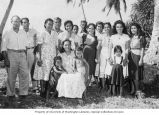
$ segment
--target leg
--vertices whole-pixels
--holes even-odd
[[[10,51],[8,51],[8,55],[10,63],[10,68],[8,70],[7,85],[7,95],[10,96],[14,96],[15,94],[15,86],[18,70],[18,59],[17,61],[18,57],[17,53]]]
[[[29,83],[29,73],[28,66],[26,58],[26,54],[24,53],[20,53],[20,58],[19,59],[20,63],[19,68],[19,92],[20,90],[19,95],[28,95]]]

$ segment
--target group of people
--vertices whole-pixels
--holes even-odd
[[[125,83],[128,83],[130,88],[129,94],[139,97],[140,93],[142,93],[141,85],[143,78],[143,61],[144,51],[146,44],[146,40],[140,25],[136,23],[132,23],[127,29],[125,25],[121,20],[116,21],[113,26],[108,22],[104,23],[99,20],[96,24],[90,23],[88,25],[86,20],[82,20],[80,24],[81,29],[70,20],[64,21],[64,32],[61,29],[62,20],[58,17],[53,19],[49,18],[45,20],[44,25],[44,31],[39,34],[36,30],[29,28],[29,18],[21,18],[18,16],[13,16],[11,19],[12,26],[11,30],[5,32],[2,39],[1,50],[8,75],[7,80],[7,93],[9,100],[13,101],[15,98],[15,85],[17,77],[18,75],[19,79],[19,97],[24,98],[28,95],[29,83],[31,81],[33,89],[38,90],[38,84],[40,84],[40,96],[44,98],[49,98],[50,92],[52,89],[58,97],[75,98],[81,98],[86,97],[87,87],[95,83],[99,85],[101,95],[106,94],[113,96],[124,96],[124,90]],[[22,25],[22,29],[20,29],[20,25]],[[96,82],[93,82],[93,77]]]

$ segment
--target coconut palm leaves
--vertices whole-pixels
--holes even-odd
[[[85,21],[86,19],[86,17],[83,5],[85,2],[89,2],[89,0],[78,0],[79,4],[79,8],[81,5],[81,7],[83,14]],[[75,6],[75,5],[77,1],[75,0],[66,0],[67,3],[71,3],[72,2],[74,6]]]
[[[154,0],[137,0],[137,2],[133,4],[132,8],[132,12],[131,17],[132,21],[137,22],[143,27],[144,31],[148,32],[150,35],[152,32],[153,27],[154,15]]]
[[[124,6],[124,8],[125,12],[127,8],[126,1],[126,0],[106,0],[106,4],[104,8],[103,7],[102,11],[105,11],[108,6],[109,10],[107,14],[108,16],[110,12],[113,7],[114,7],[114,8],[117,14],[118,12],[119,15],[121,20],[123,20],[121,14],[121,6],[120,8],[121,1],[123,2]]]

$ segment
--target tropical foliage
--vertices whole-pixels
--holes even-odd
[[[106,4],[104,8],[103,9],[104,12],[105,10],[108,6],[109,10],[107,14],[108,16],[109,14],[109,13],[114,6],[114,8],[117,14],[119,14],[121,20],[124,20],[122,19],[121,10],[121,6],[120,8],[121,1],[123,1],[124,7],[125,12],[127,8],[126,1],[126,0],[106,0]]]
[[[154,0],[136,0],[138,1],[134,3],[132,7],[132,9],[131,18],[133,22],[137,22],[142,26],[143,30],[151,35],[152,33],[154,18]]]

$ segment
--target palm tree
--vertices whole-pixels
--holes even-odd
[[[10,0],[9,4],[7,8],[4,16],[0,25],[0,45],[1,43],[1,39],[4,28],[9,15],[14,2],[14,0]]]
[[[135,22],[139,23],[142,27],[144,31],[150,34],[152,34],[153,25],[154,17],[154,0],[137,0],[137,2],[133,4],[132,9],[131,18],[133,22]]]
[[[144,62],[149,64],[158,63],[159,63],[159,0],[154,0],[154,21],[153,26],[152,35],[150,43],[150,45],[147,52],[146,53],[144,57]]]
[[[79,7],[80,5],[83,13],[83,14],[85,21],[86,19],[86,17],[83,4],[86,2],[86,0],[80,0]],[[68,2],[66,3],[74,2],[74,6],[76,4],[76,0],[65,0]],[[88,0],[87,0],[88,3],[90,1]]]
[[[121,1],[123,2],[124,6],[124,8],[125,12],[127,8],[126,1],[126,0],[106,0],[106,4],[102,11],[106,11],[105,10],[108,6],[109,10],[107,14],[108,16],[110,12],[113,7],[114,7],[114,8],[117,14],[118,12],[119,15],[121,20],[124,20],[122,19],[121,10],[121,6],[120,8]]]

